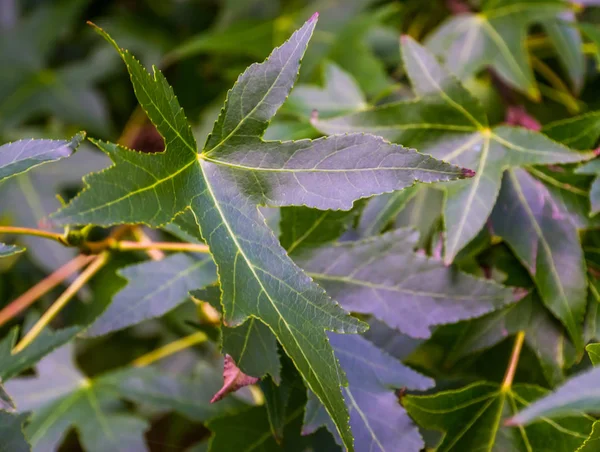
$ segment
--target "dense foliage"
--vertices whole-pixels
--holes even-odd
[[[600,184],[598,78],[600,55],[600,11],[593,0],[575,3],[563,0],[399,1],[351,0],[121,2],[0,0],[0,138],[0,360],[0,452],[100,451],[510,451],[595,451],[600,443],[600,314]]]

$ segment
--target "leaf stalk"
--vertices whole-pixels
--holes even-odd
[[[525,336],[525,331],[519,331],[516,336],[511,355],[508,367],[502,383],[501,390],[502,392],[506,392],[510,390],[513,382],[517,367]]]

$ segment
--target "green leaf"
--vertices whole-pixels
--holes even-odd
[[[443,58],[449,70],[461,78],[466,78],[490,66],[508,84],[522,91],[535,100],[540,96],[530,64],[525,42],[528,28],[535,23],[545,23],[559,14],[568,11],[568,4],[561,0],[489,0],[484,2],[480,13],[466,13],[451,17],[434,32],[427,40],[427,47],[439,57]]]
[[[345,308],[351,311],[373,315],[390,326],[411,336],[425,338],[430,336],[430,328],[435,325],[452,323],[469,318],[477,317],[500,308],[518,299],[512,289],[503,287],[491,281],[481,280],[448,267],[440,261],[412,251],[418,235],[410,229],[400,229],[390,233],[355,242],[344,242],[299,253],[294,257],[297,263]]]
[[[586,346],[586,350],[593,365],[596,366],[600,363],[600,343],[592,343],[594,344],[589,344]]]
[[[32,444],[34,452],[57,450],[69,428],[75,427],[85,450],[103,452],[107,450],[147,450],[143,434],[149,425],[145,420],[128,413],[120,398],[157,407],[164,410],[172,410],[196,420],[203,421],[215,416],[236,411],[245,405],[233,397],[219,405],[209,405],[211,391],[219,387],[219,373],[206,367],[192,380],[180,380],[150,368],[132,368],[113,372],[90,379],[81,374],[72,363],[73,345],[67,344],[41,360],[36,367],[37,376],[14,379],[6,383],[5,387],[12,396],[19,411],[33,411],[31,418],[25,429],[26,436]]]
[[[510,419],[511,425],[527,425],[538,419],[555,418],[563,416],[572,416],[579,415],[586,412],[597,412],[600,408],[600,397],[598,393],[598,383],[600,376],[600,368],[597,367],[573,376],[553,392],[542,398],[521,411]]]
[[[0,340],[0,379],[5,381],[17,375],[35,365],[38,360],[52,351],[74,338],[81,328],[76,326],[54,331],[44,330],[33,343],[22,351],[14,355],[11,353],[18,336],[18,327],[13,328],[4,338]]]
[[[287,207],[281,209],[280,238],[281,245],[291,254],[303,248],[314,248],[337,239],[350,227],[352,222],[356,216],[354,209],[349,211],[325,211],[303,207]],[[404,190],[399,192],[403,194]]]
[[[85,190],[53,218],[61,224],[84,224],[146,223],[155,226],[164,225],[185,209],[191,209],[210,248],[219,270],[225,321],[230,326],[240,325],[249,317],[259,318],[272,330],[311,388],[324,403],[350,450],[352,441],[347,422],[348,415],[340,389],[345,380],[328,344],[325,330],[352,333],[364,330],[364,325],[343,311],[289,259],[257,209],[258,204],[274,206],[304,205],[321,209],[350,209],[356,199],[403,188],[419,180],[430,182],[462,177],[461,169],[369,135],[358,134],[284,143],[263,141],[261,137],[273,115],[285,100],[295,81],[301,59],[316,23],[313,17],[263,63],[252,65],[238,80],[229,93],[225,106],[202,151],[198,153],[192,131],[171,89],[162,74],[156,70],[153,77],[127,52],[119,50],[129,70],[138,100],[165,139],[166,152],[152,155],[133,152],[111,144],[97,143],[114,160],[115,166],[104,172],[87,177]]]
[[[530,405],[535,400],[549,393],[545,389],[531,385],[518,384],[509,389],[504,390],[494,383],[478,382],[460,389],[440,392],[433,395],[420,396],[408,395],[403,398],[404,407],[415,421],[424,427],[444,432],[443,439],[436,449],[438,452],[479,450],[484,451],[506,450],[527,452],[541,450],[572,451],[582,443],[591,429],[593,421],[591,418],[575,414],[566,415],[553,421],[546,419],[525,428],[515,428],[503,426],[503,421],[521,409]]]
[[[159,261],[151,261],[126,267],[117,273],[128,280],[128,285],[116,294],[108,308],[92,325],[85,333],[89,336],[99,336],[131,326],[148,319],[160,317],[188,299],[188,292],[201,285],[207,285],[213,283],[216,279],[216,271],[215,266],[210,256],[193,257],[182,253],[177,253]]]
[[[535,282],[543,302],[550,310],[565,326],[578,351],[583,350],[583,320],[587,303],[587,283],[585,262],[577,229],[557,206],[544,186],[522,169],[511,169],[505,173],[503,185],[496,205],[491,217],[492,227],[495,234],[503,238],[530,273]]]
[[[557,16],[557,18],[548,20],[543,22],[544,28],[556,50],[556,54],[563,68],[569,76],[574,92],[579,93],[583,85],[585,74],[585,57],[582,51],[583,42],[580,31],[575,26],[576,19],[573,11],[565,11]]]
[[[412,423],[393,392],[393,388],[400,389],[424,390],[433,387],[434,382],[400,363],[365,339],[358,336],[347,336],[331,335],[330,339],[336,353],[348,377],[349,385],[344,391],[347,405],[350,412],[350,422],[354,436],[357,450],[379,451],[400,450],[408,452],[421,450],[424,444],[416,426]],[[303,433],[312,433],[324,424],[331,430],[335,431],[323,407],[314,396],[310,395],[306,410]]]
[[[31,447],[26,440],[22,430],[22,426],[28,416],[24,414],[13,414],[0,410],[0,452],[31,452]]]
[[[61,140],[22,140],[10,143],[0,146],[0,181],[27,171],[42,164],[62,159],[70,156],[78,147],[85,137],[85,133],[81,132],[72,138],[70,142]]]
[[[445,262],[450,263],[459,251],[471,241],[484,226],[495,203],[500,187],[503,172],[508,168],[526,165],[575,162],[593,158],[593,152],[577,153],[541,134],[520,128],[504,126],[489,128],[486,116],[478,101],[444,69],[437,62],[435,57],[409,37],[404,37],[402,47],[405,67],[418,100],[388,104],[353,114],[315,122],[315,126],[325,133],[337,133],[358,131],[375,133],[395,142],[414,147],[427,154],[465,167],[475,172],[474,178],[444,184],[447,194],[444,212],[446,230],[445,245]]]
[[[0,258],[10,256],[21,253],[25,251],[25,249],[19,246],[0,243]]]

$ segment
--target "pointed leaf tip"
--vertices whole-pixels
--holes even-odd
[[[318,20],[319,16],[319,12],[315,12],[311,17],[309,20],[309,22],[313,22]]]
[[[210,402],[212,404],[222,399],[231,392],[234,392],[243,387],[257,383],[259,378],[249,376],[245,374],[239,369],[230,355],[226,355],[224,361],[224,367],[223,374],[224,382],[223,386],[213,397]]]

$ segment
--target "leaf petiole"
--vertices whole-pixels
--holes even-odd
[[[502,383],[501,390],[502,392],[506,392],[510,390],[513,382],[517,367],[525,336],[525,331],[519,331],[516,336],[511,355],[508,367]]]

